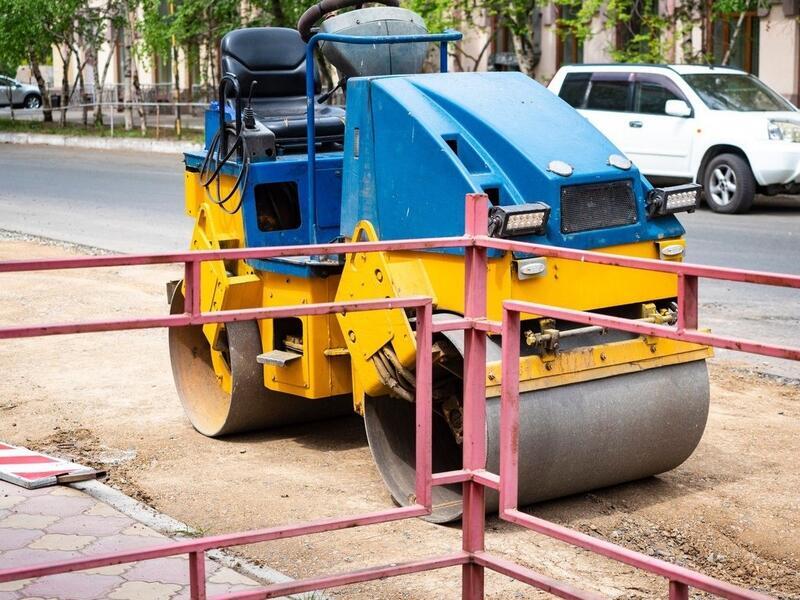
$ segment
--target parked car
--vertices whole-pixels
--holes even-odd
[[[756,77],[735,69],[709,66],[677,65],[576,65],[561,68],[548,87],[581,113],[627,155],[650,180],[662,184],[696,181],[703,184],[706,202],[712,210],[723,213],[739,213],[749,211],[756,193],[775,194],[779,193],[800,194],[800,111]]]
[[[34,108],[40,108],[42,105],[42,98],[38,87],[34,85],[23,84],[9,77],[0,76],[0,106],[6,106],[12,103],[15,107]]]

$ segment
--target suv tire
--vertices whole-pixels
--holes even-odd
[[[24,99],[23,104],[24,108],[33,109],[40,108],[42,105],[42,100],[40,96],[36,94],[28,94]]]
[[[746,160],[739,155],[726,153],[718,155],[710,161],[703,175],[704,194],[707,204],[712,211],[726,214],[743,213],[749,211],[754,200],[756,184],[751,170]]]

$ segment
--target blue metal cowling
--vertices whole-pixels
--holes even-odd
[[[465,193],[491,190],[501,205],[544,202],[551,206],[550,226],[544,236],[528,236],[530,241],[575,248],[593,248],[682,235],[684,230],[673,216],[647,220],[644,200],[650,186],[635,167],[625,171],[608,165],[609,156],[621,152],[576,111],[535,81],[520,73],[449,73],[352,79],[348,82],[347,121],[344,156],[341,233],[350,236],[357,221],[366,218],[374,224],[381,239],[395,239],[460,235],[464,231],[463,206]],[[622,180],[629,180],[636,196],[636,223],[573,233],[561,233],[561,187]],[[573,174],[566,178],[546,170],[552,160],[564,161],[574,167]]]

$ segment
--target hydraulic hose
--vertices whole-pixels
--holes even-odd
[[[250,160],[246,141],[242,134],[243,130],[243,125],[240,86],[237,77],[231,73],[227,73],[220,79],[218,104],[220,113],[219,127],[210,144],[200,170],[200,180],[206,194],[207,199],[217,205],[228,214],[234,214],[240,210],[243,201],[244,191],[249,174]],[[223,199],[220,184],[220,176],[223,168],[238,150],[241,166],[235,182],[229,193]],[[235,128],[232,133],[229,125],[225,120],[225,110],[228,88],[233,88],[235,96]],[[238,190],[240,190],[239,202],[232,210],[225,206]],[[215,160],[216,166],[209,176],[205,178],[211,160]],[[233,143],[229,149],[227,144],[229,132],[235,135]],[[212,196],[211,187],[212,183],[216,183],[216,194]]]
[[[364,4],[364,0],[324,0],[312,6],[305,11],[299,19],[297,25],[297,29],[300,34],[303,41],[307,43],[313,35],[312,28],[316,23],[326,15],[332,12],[345,8]],[[373,0],[377,3],[397,8],[400,4],[399,0]]]

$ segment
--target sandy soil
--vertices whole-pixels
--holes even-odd
[[[368,511],[392,505],[372,462],[358,417],[218,440],[208,439],[194,432],[183,415],[171,379],[165,331],[155,330],[3,341],[0,345],[0,440],[43,449],[108,469],[110,484],[209,534]],[[800,386],[795,382],[768,380],[729,362],[712,363],[712,409],[705,436],[696,452],[682,467],[661,476],[531,507],[530,513],[782,598],[800,598]],[[164,282],[180,276],[180,267],[144,267],[125,270],[111,269],[0,276],[0,324],[166,313]],[[460,528],[413,520],[246,547],[240,552],[295,577],[411,559],[459,548]],[[490,518],[486,547],[543,572],[615,598],[665,597],[665,581]],[[458,569],[328,591],[329,596],[362,599],[458,598],[460,581]],[[78,250],[4,239],[0,244],[0,259],[62,255]],[[487,598],[537,598],[544,595],[495,574],[487,574]]]

